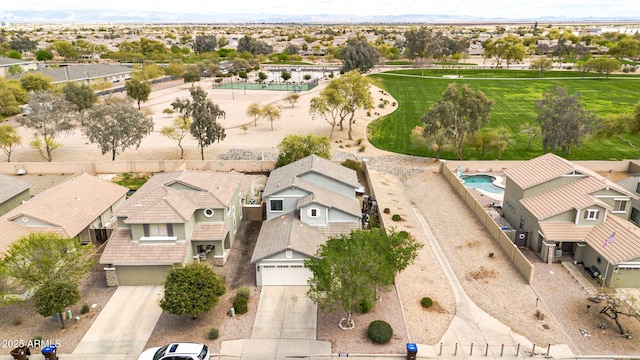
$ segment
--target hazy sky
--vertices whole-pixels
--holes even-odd
[[[230,0],[105,0],[100,1],[82,0],[39,0],[17,1],[5,0],[0,8],[0,18],[14,10],[61,10],[65,9],[86,10],[133,11],[150,10],[170,13],[245,14],[317,15],[322,14],[335,14],[361,16],[417,14],[462,15],[491,18],[528,18],[562,16],[573,18],[634,17],[640,20],[640,0],[634,0],[493,0],[442,0],[438,1],[418,0],[243,0],[236,1]]]

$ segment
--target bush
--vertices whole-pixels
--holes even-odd
[[[11,321],[12,325],[17,326],[21,325],[23,322],[23,318],[19,315],[15,316],[14,316]]]
[[[83,304],[80,311],[80,314],[85,314],[89,312],[90,310],[90,308],[88,304]]]
[[[384,103],[380,103],[379,105],[378,103],[378,108],[383,109],[385,108],[385,104]]]
[[[431,307],[433,304],[433,300],[429,297],[423,297],[420,302],[422,307],[427,308]]]
[[[233,302],[233,306],[235,310],[236,314],[243,314],[248,312],[248,300],[242,297],[236,297],[234,301]]]
[[[386,208],[382,211],[386,214],[389,214],[390,213],[390,209],[388,208]]]
[[[346,167],[355,171],[360,171],[362,166],[360,162],[352,159],[346,159],[340,164],[345,167]]]
[[[245,300],[249,300],[250,296],[250,289],[247,287],[241,287],[237,290],[236,295],[237,297],[241,297],[247,299]]]
[[[363,144],[359,146],[358,151],[359,152],[364,152],[366,148],[366,145]]]
[[[207,334],[207,338],[211,340],[214,340],[218,338],[219,336],[219,332],[217,328],[213,327],[211,327],[208,332]]]
[[[356,141],[356,145],[361,145],[363,141],[363,138],[358,138]]]
[[[363,314],[368,313],[372,310],[374,306],[373,302],[369,299],[364,299],[355,304],[355,309],[358,314]]]
[[[400,215],[399,214],[396,214],[392,215],[392,220],[395,221],[401,221],[402,219]]]
[[[368,335],[371,340],[377,343],[381,344],[385,344],[389,342],[393,334],[393,330],[389,323],[381,320],[377,320],[372,322],[371,322],[368,328]]]

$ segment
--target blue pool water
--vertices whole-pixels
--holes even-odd
[[[495,177],[490,175],[479,174],[477,175],[463,175],[459,177],[462,179],[465,186],[469,188],[474,188],[486,191],[495,194],[504,194],[504,188],[497,186],[493,183],[496,179]]]

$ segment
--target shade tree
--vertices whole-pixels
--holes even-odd
[[[466,137],[476,132],[487,124],[491,109],[494,103],[492,99],[487,98],[483,92],[479,90],[474,90],[465,84],[459,90],[456,83],[451,83],[447,88],[440,98],[423,116],[421,120],[424,124],[424,137],[432,136],[442,129],[446,130],[446,134],[450,139],[453,144],[456,154],[460,160],[463,158],[462,152]]]
[[[102,154],[111,153],[111,159],[115,161],[116,155],[130,147],[134,147],[138,148],[143,138],[147,136],[153,129],[153,121],[151,117],[146,115],[134,108],[130,99],[123,99],[107,98],[103,104],[96,105],[87,113],[86,120],[82,129],[83,133],[88,137],[89,141],[98,145]]]
[[[202,263],[191,263],[186,265],[175,265],[168,270],[167,277],[164,286],[164,293],[163,297],[160,301],[160,308],[168,313],[176,315],[188,315],[195,319],[200,314],[205,313],[213,309],[218,302],[220,297],[226,293],[226,285],[223,279],[218,275],[208,266]]]

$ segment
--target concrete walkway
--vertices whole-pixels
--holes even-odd
[[[440,345],[432,346],[418,344],[418,354],[423,350],[422,355],[433,356],[438,356],[442,359],[453,358],[460,356],[486,356],[490,358],[506,357],[510,358],[529,357],[533,349],[533,343],[479,308],[467,295],[423,216],[414,208],[413,210],[453,290],[456,302],[456,313],[450,326],[440,341],[448,346],[440,353]],[[557,358],[574,357],[568,346],[556,345],[548,355]],[[535,350],[535,355],[546,355],[547,348],[539,348]],[[476,344],[475,354],[470,344]],[[464,344],[464,347],[451,344]],[[491,344],[487,349],[486,344]]]
[[[137,357],[143,350],[162,312],[158,304],[162,293],[162,286],[119,286],[109,301],[75,349],[72,354],[108,354],[118,359],[123,358],[117,354],[132,354]]]

